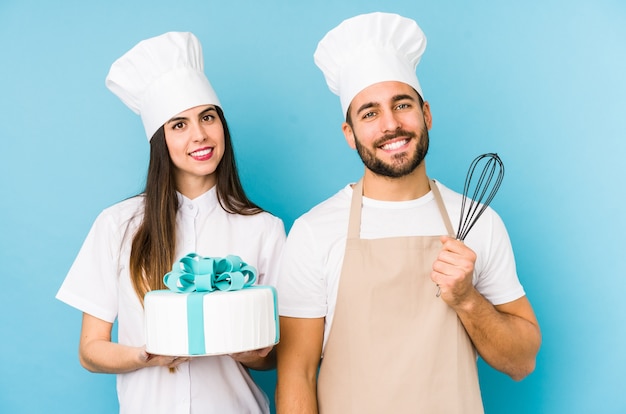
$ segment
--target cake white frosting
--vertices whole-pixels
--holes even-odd
[[[276,344],[279,338],[275,290],[269,286],[254,286],[242,290],[186,293],[178,293],[167,290],[150,291],[144,298],[145,315],[146,351],[153,354],[180,356],[209,355],[227,354],[259,349]],[[197,295],[201,304],[201,315],[192,315],[193,310],[188,308],[190,295]]]
[[[276,290],[271,286],[255,285],[256,269],[242,261],[240,257],[232,255],[222,258],[203,257],[191,252],[173,265],[173,270],[164,276],[164,283],[169,289],[148,292],[144,298],[144,313],[146,344],[146,351],[153,354],[179,356],[221,355],[261,349],[276,344],[279,339]]]

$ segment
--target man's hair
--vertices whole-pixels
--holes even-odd
[[[165,288],[163,281],[163,275],[171,270],[176,255],[176,214],[179,207],[177,192],[174,176],[174,168],[165,139],[164,127],[162,126],[153,136],[150,142],[150,158],[145,189],[142,195],[144,199],[144,212],[142,221],[132,241],[130,260],[130,270],[131,280],[136,293],[141,301],[148,291]],[[224,154],[215,171],[217,197],[221,207],[230,214],[254,215],[264,211],[247,197],[240,181],[230,134],[223,112],[217,105],[216,110],[224,130]]]
[[[350,104],[347,111],[346,116],[346,120],[345,122],[353,129],[353,125],[351,115],[351,109],[352,105]],[[414,90],[418,97],[418,101],[421,108],[423,108],[424,102],[424,101],[420,94],[413,88],[412,89]]]

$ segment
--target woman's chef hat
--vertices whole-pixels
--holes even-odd
[[[162,35],[142,41],[113,63],[106,79],[106,86],[132,110],[140,115],[149,141],[161,126],[175,115],[192,107],[211,104],[220,106],[218,98],[210,83],[204,74],[201,44],[193,34],[188,32],[169,32]]]
[[[377,12],[357,16],[346,20],[333,29],[320,41],[314,54],[314,62],[322,70],[329,88],[333,93],[339,95],[342,108],[345,116],[353,98],[366,87],[384,81],[401,81],[411,86],[424,98],[415,72],[418,63],[426,47],[426,37],[415,21],[395,14]]]

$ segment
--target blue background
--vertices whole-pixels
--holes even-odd
[[[536,371],[519,384],[479,362],[486,413],[626,413],[626,348],[624,162],[626,151],[626,1],[618,0],[554,0],[515,2],[446,0],[241,1],[67,1],[0,0],[0,112],[3,116],[0,137],[0,256],[3,284],[0,294],[0,411],[4,413],[111,413],[117,410],[114,376],[91,374],[79,366],[77,352],[81,313],[53,299],[96,215],[104,208],[143,189],[149,147],[139,119],[105,88],[104,79],[112,62],[140,40],[172,30],[193,31],[203,42],[206,72],[221,99],[232,131],[244,185],[253,199],[282,218],[288,229],[296,217],[362,174],[362,165],[342,138],[340,101],[329,92],[311,56],[320,38],[342,20],[356,14],[378,10],[396,12],[416,19],[428,37],[428,47],[417,72],[434,116],[428,165],[429,174],[460,192],[469,162],[481,152],[498,152],[506,164],[506,178],[493,204],[508,226],[517,258],[519,275],[536,310],[544,335]],[[274,372],[257,375],[269,395],[273,395]]]

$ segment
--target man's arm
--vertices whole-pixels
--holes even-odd
[[[494,368],[505,373],[518,382],[531,373],[535,368],[536,358],[541,342],[540,328],[530,303],[526,297],[501,305],[494,306],[479,293],[472,285],[472,278],[476,254],[462,242],[446,236],[442,237],[443,248],[433,266],[432,280],[440,286],[442,299],[455,310],[478,352],[483,359]]]
[[[518,382],[533,372],[541,341],[540,329],[529,301],[525,296],[519,299],[502,305],[494,306],[475,290],[475,297],[467,301],[460,307],[454,308],[481,357],[494,368],[505,373]]]
[[[324,329],[324,318],[294,318],[280,316],[281,339],[276,348],[277,352],[277,373],[276,402],[277,414],[289,414],[293,413],[304,414],[313,414],[318,412],[317,399],[317,373],[321,357]]]

